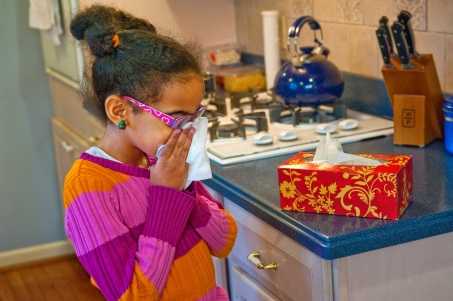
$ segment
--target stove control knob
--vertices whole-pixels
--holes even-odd
[[[257,145],[268,145],[273,143],[273,137],[271,134],[264,132],[260,132],[253,136],[253,142]]]
[[[336,132],[337,128],[336,124],[334,123],[324,123],[322,124],[318,124],[320,125],[316,126],[316,132],[319,134],[324,135],[328,133],[332,133]]]
[[[286,142],[289,141],[294,141],[298,139],[298,138],[297,134],[293,131],[283,131],[279,133],[279,140],[282,141]]]
[[[345,131],[352,130],[356,129],[359,125],[359,121],[355,119],[345,119],[341,121],[340,121],[338,125],[338,126],[340,129]]]

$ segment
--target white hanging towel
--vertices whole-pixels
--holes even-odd
[[[57,46],[61,44],[61,37],[60,37],[63,33],[63,31],[60,13],[59,0],[30,0],[29,15],[29,23],[30,27],[44,31],[50,36],[53,42]]]
[[[54,23],[53,0],[30,0],[29,15],[29,23],[30,27],[35,28],[41,30],[50,30]]]

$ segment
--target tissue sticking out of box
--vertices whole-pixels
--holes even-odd
[[[320,164],[324,163],[336,165],[336,164],[349,165],[355,165],[376,166],[381,164],[380,161],[359,156],[350,154],[343,152],[342,145],[337,139],[331,138],[330,133],[328,133],[321,138],[319,143],[316,149],[315,155],[312,163]]]

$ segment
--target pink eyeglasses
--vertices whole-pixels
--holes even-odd
[[[206,108],[205,106],[201,106],[197,109],[195,113],[191,114],[179,114],[175,117],[160,111],[133,98],[129,96],[124,96],[122,97],[128,101],[136,107],[146,112],[159,119],[167,125],[173,129],[182,128],[188,123],[193,121],[199,117],[205,112]]]

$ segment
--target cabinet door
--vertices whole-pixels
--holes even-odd
[[[60,45],[55,45],[50,35],[46,32],[42,32],[41,35],[42,50],[44,58],[45,67],[55,71],[78,82],[81,78],[83,62],[82,49],[81,51],[80,43],[73,38],[70,32],[70,22],[78,7],[78,0],[64,0],[59,2],[61,6],[61,15],[64,28],[64,32],[60,37]]]
[[[228,291],[227,278],[227,274],[226,269],[227,271],[226,261],[225,259],[221,259],[216,257],[212,257],[213,259],[215,269],[216,279],[216,283]],[[207,191],[211,194],[211,196],[221,203],[223,206],[223,196],[219,193],[206,185],[202,184]]]
[[[238,226],[238,232],[236,242],[231,253],[228,258],[228,269],[234,268],[233,263],[253,278],[259,284],[281,300],[290,301],[333,301],[331,262],[324,260],[272,227],[224,197],[224,206],[234,217]],[[259,269],[258,261],[265,265],[274,263],[278,266],[274,269]],[[229,281],[236,280],[230,275]]]
[[[88,141],[85,140],[72,131],[67,127],[63,123],[57,119],[53,118],[52,121],[54,147],[57,169],[57,174],[59,187],[61,192],[63,185],[65,176],[68,171],[75,160],[79,157],[81,152],[85,151],[90,145]]]
[[[221,259],[216,257],[212,257],[215,270],[216,281],[217,285],[222,287],[226,290],[228,291],[226,267],[226,263],[225,259]]]
[[[230,270],[230,281],[231,297],[233,301],[275,301],[279,300],[269,292],[254,281],[244,272],[239,268],[233,264]]]

